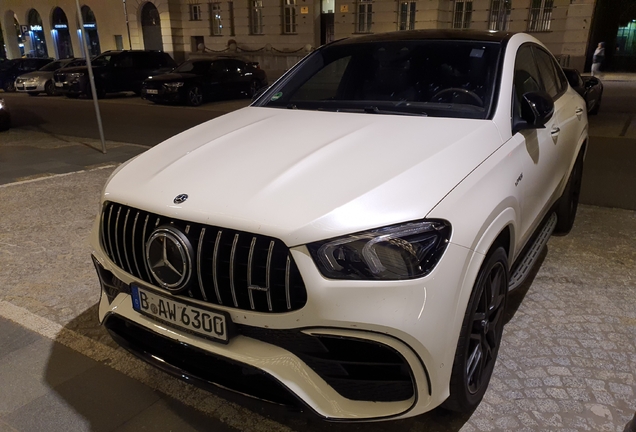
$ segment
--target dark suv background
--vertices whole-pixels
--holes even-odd
[[[98,97],[102,97],[107,93],[130,91],[140,94],[142,83],[148,77],[167,72],[176,67],[176,63],[168,53],[158,51],[127,50],[123,51],[107,51],[92,60],[93,72],[95,76],[95,83]],[[54,78],[56,83],[60,83],[63,85],[56,84],[58,90],[70,97],[77,97],[91,94],[87,66],[68,68],[56,73]]]

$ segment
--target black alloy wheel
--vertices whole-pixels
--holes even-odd
[[[56,92],[55,87],[53,81],[50,80],[45,83],[45,91],[48,96],[52,96],[56,95]]]
[[[507,255],[503,247],[497,247],[488,254],[478,274],[463,321],[452,371],[449,397],[441,406],[452,411],[469,412],[476,408],[482,399],[484,395],[493,372],[501,341],[504,323],[504,315],[507,297],[509,280]]]
[[[187,91],[186,96],[186,100],[189,106],[198,106],[202,104],[203,100],[203,94],[201,90],[198,86],[191,86]]]
[[[254,96],[257,93],[261,86],[257,80],[253,80],[250,82],[250,86],[248,91],[248,95],[250,98]]]
[[[576,217],[580,196],[584,160],[583,162],[584,150],[583,147],[579,152],[569,177],[563,194],[559,200],[556,210],[557,218],[557,223],[553,234],[566,235],[571,231]]]

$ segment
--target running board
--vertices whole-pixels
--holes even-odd
[[[543,227],[531,247],[527,251],[524,257],[519,261],[519,264],[510,278],[508,290],[511,291],[521,285],[529,274],[539,257],[542,250],[550,238],[556,226],[557,220],[556,213],[553,213]]]

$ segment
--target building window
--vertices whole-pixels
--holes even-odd
[[[204,37],[202,36],[192,36],[191,39],[191,52],[195,53],[196,52],[205,52]]]
[[[458,29],[468,29],[470,25],[472,13],[472,0],[455,0],[454,8],[453,21],[453,28]]]
[[[372,20],[373,12],[372,7],[373,5],[371,0],[359,0],[357,6],[357,33],[370,33],[372,30]]]
[[[214,3],[209,3],[210,15],[210,19],[211,35],[218,36],[222,34],[222,28],[223,28],[221,16],[221,2],[216,2]]]
[[[283,7],[283,34],[292,34],[296,33],[296,20],[297,16],[296,5],[296,0],[284,0]]]
[[[233,1],[228,1],[229,23],[230,21],[230,36],[235,36],[235,27],[234,10],[234,6]]]
[[[251,0],[250,21],[250,26],[251,34],[263,34],[263,11],[262,13],[263,5],[263,0]]]
[[[198,21],[202,19],[201,6],[200,4],[189,4],[190,21]]]
[[[552,12],[554,0],[532,0],[529,16],[527,31],[534,32],[538,32],[549,31],[552,17]]]
[[[416,2],[417,1],[400,1],[399,4],[398,29],[401,30],[411,30],[415,29]]]
[[[509,28],[509,20],[511,9],[511,0],[491,0],[491,6],[489,22],[489,30],[507,31]]]

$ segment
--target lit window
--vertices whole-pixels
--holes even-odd
[[[199,4],[191,4],[189,5],[190,19],[192,21],[198,21],[202,19],[201,9],[201,5]]]
[[[296,0],[284,0],[283,7],[283,34],[292,34],[296,33],[296,20],[297,16],[296,5]]]
[[[454,9],[453,28],[458,29],[469,29],[472,15],[472,0],[455,0]]]
[[[399,1],[399,11],[398,30],[411,30],[415,29],[416,2],[417,1]]]
[[[251,0],[250,22],[250,26],[251,34],[263,34],[263,0]]]
[[[373,5],[371,0],[359,0],[357,6],[357,33],[370,33],[372,30],[372,20],[373,12],[372,7]]]
[[[509,21],[511,9],[511,0],[491,0],[491,6],[489,22],[489,29],[492,30],[507,31],[509,28]]]
[[[212,33],[212,35],[221,35],[223,26],[222,27],[221,10],[221,3],[217,2],[213,3],[210,3],[210,22]]]
[[[554,0],[532,0],[529,16],[527,31],[534,32],[538,32],[549,31],[552,17],[552,12]]]

